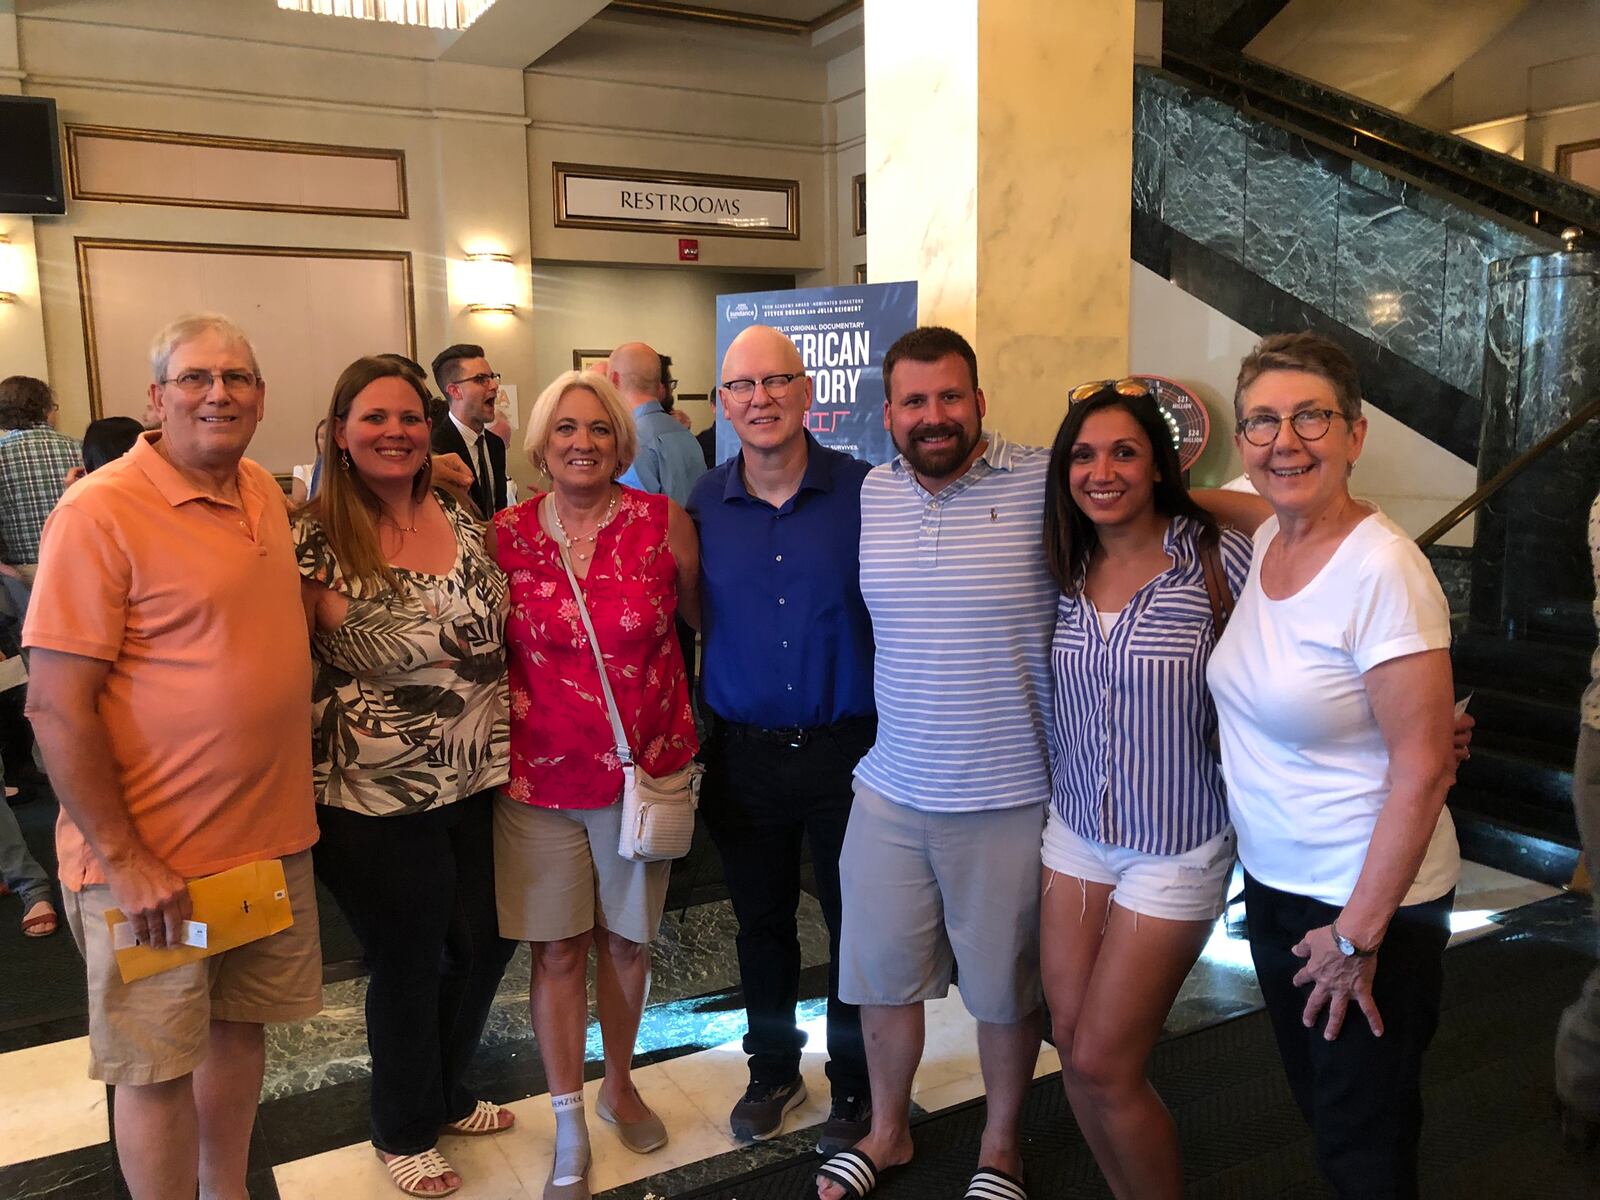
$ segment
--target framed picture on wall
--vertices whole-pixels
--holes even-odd
[[[1556,154],[1556,173],[1594,190],[1600,190],[1600,138],[1560,145]]]
[[[859,263],[854,266],[853,282],[857,285],[862,285],[867,283],[867,264],[863,263]]]
[[[854,175],[852,179],[852,197],[853,233],[856,237],[865,235],[867,230],[866,201],[866,178],[865,173]]]
[[[573,349],[572,354],[573,370],[584,371],[597,364],[604,363],[609,357],[610,349]]]

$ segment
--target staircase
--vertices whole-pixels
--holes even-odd
[[[1566,885],[1577,867],[1577,834],[1572,803],[1572,768],[1579,727],[1579,699],[1589,679],[1589,649],[1571,643],[1527,638],[1504,639],[1468,631],[1457,638],[1452,653],[1458,696],[1472,695],[1470,709],[1477,722],[1470,760],[1461,764],[1450,801],[1465,857],[1558,886]]]
[[[1491,325],[1491,265],[1498,260],[1555,252],[1561,229],[1574,226],[1593,245],[1600,241],[1600,195],[1310,81],[1247,58],[1239,48],[1280,5],[1247,2],[1199,7],[1232,16],[1219,28],[1169,27],[1162,70],[1143,68],[1136,74],[1132,257],[1217,310],[1257,332],[1309,327],[1336,339],[1355,356],[1373,405],[1465,459],[1496,469],[1507,459],[1503,413],[1494,412],[1496,371],[1485,334]],[[1458,696],[1473,693],[1474,744],[1449,800],[1466,857],[1557,885],[1570,881],[1577,863],[1571,770],[1595,630],[1582,618],[1507,638],[1461,619],[1453,653]],[[1584,451],[1562,480],[1560,506],[1586,511],[1600,480],[1600,460]],[[1449,562],[1447,589],[1460,592],[1470,562]],[[1379,294],[1394,297],[1399,315],[1368,302]]]

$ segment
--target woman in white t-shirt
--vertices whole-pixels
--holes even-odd
[[[1350,495],[1347,480],[1367,435],[1355,365],[1340,347],[1313,333],[1266,337],[1242,363],[1235,396],[1239,448],[1251,480],[1274,513],[1256,531],[1252,567],[1226,634],[1210,659],[1209,681],[1217,709],[1229,806],[1243,866],[1251,951],[1292,1090],[1315,1136],[1319,1165],[1341,1197],[1414,1197],[1421,1121],[1420,1060],[1436,1028],[1459,851],[1444,799],[1454,777],[1449,607],[1425,558],[1400,528]]]

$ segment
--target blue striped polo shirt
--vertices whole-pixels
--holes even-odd
[[[861,494],[861,590],[871,615],[876,646],[875,693],[879,717],[877,741],[855,770],[858,779],[895,803],[926,811],[959,812],[994,810],[1044,802],[1050,795],[1046,727],[1051,706],[1049,652],[1058,590],[1046,569],[1042,546],[1043,495],[1050,454],[1043,448],[1016,446],[992,431],[982,454],[962,477],[930,496],[902,456],[868,473]]]
[[[1087,597],[1059,596],[1051,655],[1055,696],[1050,732],[1053,809],[1075,834],[1095,842],[1162,856],[1188,852],[1221,832],[1228,822],[1223,780],[1212,747],[1218,723],[1206,684],[1206,669],[1214,643],[1212,613],[1198,553],[1199,523],[1182,516],[1172,518],[1163,544],[1174,565],[1137,590],[1106,638]],[[1248,536],[1225,529],[1218,548],[1229,588],[1237,596],[1248,576],[1252,547]]]

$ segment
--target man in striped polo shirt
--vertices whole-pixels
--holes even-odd
[[[909,1098],[924,1038],[923,1001],[945,995],[958,964],[963,1002],[977,1021],[980,1060],[989,1086],[987,1120],[969,1198],[1021,1200],[1018,1114],[1036,1062],[1040,1038],[1038,943],[1039,855],[1045,803],[1050,797],[1046,724],[1051,705],[1048,655],[1058,593],[1042,553],[1042,517],[1048,450],[1015,445],[981,425],[985,410],[973,349],[957,332],[924,326],[897,340],[884,358],[885,422],[900,456],[868,474],[861,495],[861,583],[876,642],[877,739],[855,772],[855,802],[842,856],[843,914],[839,996],[861,1006],[873,1100],[873,1125],[867,1137],[823,1166],[818,1182],[822,1200],[862,1195],[876,1183],[877,1172],[910,1159]]]

